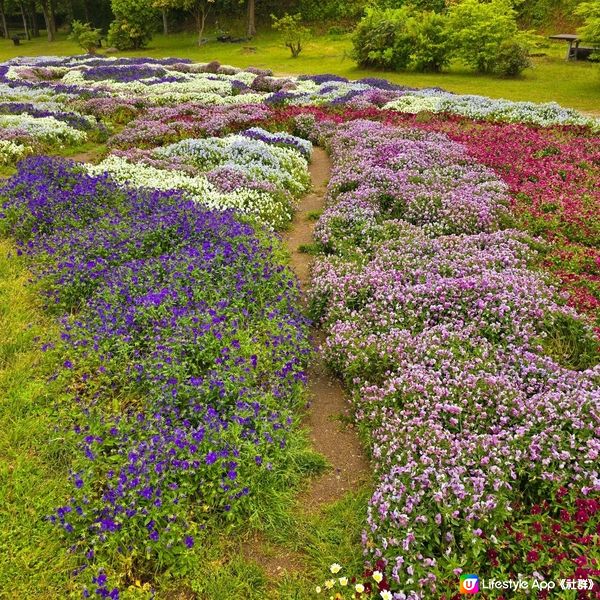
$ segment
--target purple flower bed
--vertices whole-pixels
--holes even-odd
[[[130,122],[124,130],[110,139],[109,144],[114,147],[127,149],[132,146],[143,147],[150,147],[164,145],[187,138],[220,135],[241,130],[268,119],[271,109],[261,105],[208,106],[194,103],[182,103],[176,107],[171,108],[164,107],[152,108],[146,113]]]
[[[370,121],[355,121],[336,131],[329,143],[337,166],[330,181],[331,205],[317,224],[316,237],[326,248],[335,249],[336,245],[358,246],[377,230],[384,219],[402,219],[422,227],[430,234],[471,233],[494,230],[507,215],[509,201],[506,186],[489,170],[472,162],[462,147],[439,134],[427,134],[414,130],[404,130]],[[330,124],[324,123],[320,127],[326,138]],[[323,134],[315,134],[323,140]]]
[[[369,561],[383,561],[396,599],[454,598],[463,567],[482,576],[511,576],[511,565],[487,561],[486,540],[501,538],[507,522],[518,528],[523,516],[510,520],[515,505],[529,507],[551,501],[558,493],[568,505],[599,492],[597,410],[600,400],[600,370],[593,330],[565,302],[543,273],[536,270],[538,242],[522,233],[501,227],[506,223],[507,190],[492,172],[470,161],[463,147],[440,136],[358,120],[337,127],[324,122],[312,133],[331,149],[334,167],[329,186],[329,206],[318,223],[316,236],[326,254],[316,262],[311,295],[311,312],[326,328],[325,357],[350,389],[358,421],[372,454],[377,484],[368,509],[367,528],[362,538]],[[555,579],[562,571],[551,557],[535,565],[540,577]],[[595,526],[591,520],[584,528],[589,534]],[[558,515],[560,506],[548,510]]]
[[[298,287],[291,273],[279,263],[268,236],[237,220],[232,212],[209,212],[176,193],[132,190],[114,184],[107,176],[92,177],[65,160],[33,157],[20,164],[18,173],[0,188],[0,228],[19,240],[51,305],[62,316],[61,371],[58,376],[73,384],[79,411],[75,416],[71,435],[81,451],[72,464],[73,497],[52,516],[75,551],[81,553],[87,580],[114,555],[135,556],[137,570],[180,564],[207,524],[226,517],[242,519],[256,493],[269,487],[269,479],[284,459],[294,409],[301,398],[308,352],[307,322],[300,312]],[[94,577],[93,588],[101,594],[112,592],[102,571]]]

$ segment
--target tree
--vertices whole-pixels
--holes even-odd
[[[7,24],[6,15],[5,4],[4,0],[0,0],[0,19],[2,27],[2,34],[4,38],[9,38],[9,30]]]
[[[489,73],[494,71],[498,54],[503,43],[518,38],[518,30],[515,12],[507,0],[494,0],[484,3],[474,0],[463,0],[451,6],[448,15],[448,30],[456,55],[478,71],[482,73]]]
[[[157,13],[150,0],[112,0],[112,9],[115,19],[111,24],[108,34],[108,43],[121,50],[142,48],[151,40],[155,25]]]
[[[247,38],[253,38],[256,34],[256,10],[255,0],[248,0],[247,5]]]
[[[301,52],[306,42],[310,36],[310,30],[302,24],[302,14],[290,15],[286,13],[283,17],[278,18],[274,15],[271,16],[273,22],[272,26],[274,30],[278,30],[282,33],[284,45],[290,49],[293,58],[297,58]]]
[[[56,30],[56,26],[54,10],[51,0],[40,0],[39,4],[42,10],[43,15],[46,26],[47,36],[48,41],[51,42],[55,40]],[[35,11],[34,9],[33,18],[35,21]]]
[[[88,53],[91,54],[95,54],[96,50],[100,46],[101,30],[92,28],[89,23],[83,23],[77,20],[74,20],[71,25],[72,31],[68,39],[74,41]]]
[[[196,23],[197,39],[197,43],[199,46],[203,44],[203,35],[207,19],[212,9],[216,4],[216,0],[154,0],[153,6],[162,10],[171,9],[181,9],[191,13],[194,17]]]
[[[587,42],[596,48],[600,48],[600,0],[596,0],[591,2],[585,2],[578,6],[576,10],[576,14],[584,19],[584,25],[578,31],[579,35]],[[596,52],[597,56],[600,52]]]

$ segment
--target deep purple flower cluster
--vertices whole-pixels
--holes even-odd
[[[111,80],[119,82],[130,82],[154,77],[161,78],[167,76],[167,71],[159,65],[153,66],[146,64],[141,65],[135,64],[118,65],[110,64],[101,64],[96,66],[92,66],[81,71],[85,79],[94,81]]]
[[[349,80],[345,77],[333,74],[318,74],[316,75],[302,75],[297,78],[300,81],[311,81],[319,85],[324,83],[333,81],[338,82],[348,82]]]
[[[18,173],[0,189],[0,223],[32,258],[32,266],[54,304],[64,313],[61,351],[63,355],[63,378],[74,383],[81,412],[74,417],[73,433],[81,450],[73,465],[73,496],[51,517],[81,553],[101,561],[105,551],[137,554],[165,564],[176,559],[191,546],[207,520],[244,511],[244,500],[254,493],[254,483],[278,463],[284,453],[294,407],[300,398],[308,350],[307,323],[299,309],[298,286],[288,270],[280,265],[268,240],[229,212],[210,212],[176,193],[126,189],[113,184],[107,176],[90,177],[72,163],[51,158],[31,158],[21,163]],[[110,594],[104,579],[94,585]]]

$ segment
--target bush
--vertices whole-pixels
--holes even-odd
[[[69,40],[74,41],[88,53],[90,54],[94,54],[100,45],[101,35],[101,30],[92,28],[92,26],[88,23],[83,23],[77,20],[74,20],[71,25],[71,33],[68,38]]]
[[[516,39],[519,33],[516,21],[516,13],[507,0],[492,0],[486,3],[481,3],[477,0],[462,0],[450,8],[448,15],[448,29],[451,42],[456,55],[461,58],[470,66],[482,73],[493,73],[496,69],[500,50],[503,44]]]
[[[411,7],[405,6],[398,9],[368,9],[366,15],[357,26],[353,38],[354,49],[353,56],[361,66],[367,66],[397,70],[413,69],[420,71],[439,71],[450,60],[446,17],[440,14],[418,11]]]
[[[422,12],[410,20],[409,25],[412,36],[413,51],[411,56],[410,67],[421,72],[427,71],[434,72],[440,72],[450,61],[449,37],[446,25],[446,17],[434,12]]]
[[[111,24],[108,34],[108,43],[120,50],[135,49],[143,48],[151,40],[156,18],[156,10],[145,0],[112,0],[112,9],[116,19]]]
[[[494,70],[496,74],[505,77],[515,77],[521,74],[523,70],[531,66],[531,61],[529,57],[529,50],[528,46],[517,39],[504,41],[501,45],[498,53]]]
[[[293,58],[297,58],[301,52],[306,42],[310,37],[310,30],[301,23],[303,19],[301,14],[290,15],[286,13],[283,17],[279,18],[271,14],[272,22],[272,28],[282,33],[284,43],[290,50]]]
[[[600,1],[597,0],[593,2],[585,2],[579,5],[576,10],[576,14],[584,19],[584,25],[578,32],[585,42],[592,44],[595,47],[600,48]],[[600,52],[596,52],[595,57],[600,59]]]

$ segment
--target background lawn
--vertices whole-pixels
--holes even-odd
[[[253,66],[273,69],[277,75],[333,73],[353,79],[374,76],[383,77],[397,83],[418,87],[438,86],[457,93],[479,94],[492,97],[541,102],[555,101],[564,106],[600,115],[600,65],[592,63],[565,61],[566,44],[559,42],[548,42],[548,47],[541,50],[546,56],[534,58],[534,68],[527,70],[521,79],[503,79],[475,74],[458,64],[453,65],[449,71],[441,74],[385,72],[358,68],[350,56],[352,44],[350,35],[322,35],[310,42],[298,59],[292,59],[288,49],[281,44],[278,34],[271,32],[261,33],[250,42],[235,44],[216,42],[214,32],[206,34],[211,41],[201,47],[195,46],[195,34],[155,35],[147,49],[119,53],[114,56],[144,56],[157,57],[176,56],[202,62],[214,60],[240,67]],[[10,40],[0,40],[0,59],[5,60],[21,55],[59,55],[82,54],[82,49],[61,34],[56,42],[48,43],[43,36],[15,47]]]

